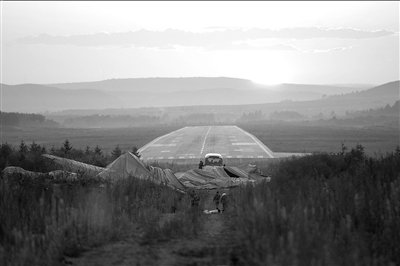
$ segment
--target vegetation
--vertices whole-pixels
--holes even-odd
[[[400,108],[400,100],[397,100],[391,107],[388,103],[385,107],[374,109],[370,108],[372,109],[362,111],[346,112],[346,117],[352,118],[357,117],[380,117],[378,118],[387,117],[397,117],[399,116]]]
[[[0,110],[0,117],[1,125],[4,126],[41,126],[54,127],[59,125],[54,121],[46,119],[46,117],[42,115],[38,114],[19,113],[11,112],[1,112]]]
[[[279,112],[274,112],[271,114],[270,115],[270,119],[273,120],[291,121],[292,120],[304,120],[305,118],[304,116],[297,112],[293,111],[281,111]]]
[[[261,111],[262,110],[255,110],[257,111],[246,113],[246,112],[242,114],[242,116],[236,121],[241,122],[256,121],[265,120],[266,117],[265,116]]]
[[[129,115],[91,115],[89,116],[80,116],[68,118],[64,120],[63,126],[72,128],[76,127],[81,128],[89,128],[96,127],[94,128],[105,127],[119,127],[136,126],[141,125],[141,126],[157,124],[162,122],[160,118],[156,116],[142,115],[131,116]]]
[[[339,152],[317,154],[300,158],[294,158],[269,164],[266,170],[273,182],[241,187],[229,191],[228,209],[222,216],[229,238],[219,250],[229,253],[230,264],[246,265],[399,265],[400,241],[400,148],[383,156],[368,157],[363,146],[357,145],[350,150],[343,144]],[[82,251],[110,242],[130,238],[145,246],[159,242],[198,236],[203,228],[205,216],[190,206],[190,197],[151,182],[134,178],[119,181],[113,185],[107,184],[88,183],[88,179],[80,178],[72,183],[54,183],[45,178],[28,178],[17,174],[0,178],[0,265],[52,265],[63,262],[65,256],[79,256]],[[9,164],[16,158],[25,169],[37,171],[49,170],[47,165],[38,158],[47,149],[35,143],[27,145],[22,141],[18,148],[5,144],[0,147],[1,158]],[[74,159],[101,157],[111,161],[113,155],[104,155],[100,147],[78,150],[67,140],[57,149],[53,148],[51,152]],[[119,152],[118,145],[113,151]]]
[[[104,128],[100,129],[84,129],[62,128],[30,128],[26,130],[7,127],[2,128],[3,140],[13,145],[19,145],[21,141],[30,142],[34,141],[40,145],[44,145],[47,149],[51,149],[53,146],[57,148],[65,139],[68,139],[76,149],[85,149],[89,145],[93,150],[95,146],[99,146],[103,153],[110,153],[118,144],[122,151],[128,151],[132,150],[132,146],[140,147],[160,136],[175,130],[179,129],[182,125],[164,126],[154,125],[156,126],[149,126],[117,128],[110,129]]]
[[[85,149],[74,148],[69,140],[67,138],[62,145],[58,148],[53,147],[48,150],[44,146],[37,144],[33,141],[29,146],[22,140],[18,147],[6,143],[0,145],[0,171],[9,166],[17,166],[30,171],[47,172],[53,170],[53,165],[48,163],[41,155],[47,153],[61,157],[71,159],[90,164],[102,167],[106,166],[118,157],[123,153],[118,144],[111,153],[104,153],[102,149],[97,145],[93,148],[87,145]],[[137,150],[136,146],[132,146],[132,152],[136,155],[140,157],[140,155]]]
[[[185,196],[166,187],[157,185],[148,181],[132,178],[120,181],[114,185],[99,186],[98,184],[77,183],[73,184],[50,184],[46,179],[34,180],[16,175],[1,179],[0,188],[0,265],[54,265],[63,261],[64,256],[77,256],[84,250],[113,241],[131,237],[143,244],[184,236],[189,237],[198,233],[201,228],[201,218],[198,212],[191,210],[189,197]],[[162,218],[173,211],[175,215],[167,220]]]
[[[237,189],[231,197],[234,205],[231,224],[235,238],[236,247],[230,255],[238,260],[240,265],[400,265],[400,259],[400,204],[400,147],[394,153],[378,158],[372,158],[365,156],[363,146],[359,145],[349,151],[343,146],[342,152],[335,154],[323,154],[288,160],[275,165],[270,171],[273,178],[273,182]]]
[[[366,154],[371,156],[382,155],[392,151],[394,146],[399,145],[399,125],[397,121],[397,127],[355,127],[341,126],[337,124],[329,125],[304,121],[300,122],[284,122],[276,123],[259,121],[252,123],[241,123],[237,125],[257,137],[262,142],[268,146],[272,151],[277,152],[339,152],[340,150],[338,143],[344,143],[348,146],[355,146],[361,142],[364,146]]]

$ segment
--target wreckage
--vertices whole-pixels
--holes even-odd
[[[237,167],[217,166],[208,166],[203,169],[194,169],[181,173],[174,173],[169,169],[164,169],[147,165],[131,152],[127,152],[120,156],[105,168],[92,165],[65,158],[47,154],[42,155],[53,163],[59,170],[46,173],[39,173],[27,171],[21,168],[15,167],[8,167],[3,170],[3,176],[17,173],[31,177],[52,176],[59,181],[65,177],[75,181],[79,177],[91,177],[100,182],[108,182],[113,183],[121,179],[125,179],[131,177],[148,180],[157,184],[165,185],[177,191],[184,192],[188,189],[214,189],[235,187],[244,184],[253,184],[258,181],[263,180],[269,181],[270,178],[257,174],[254,167],[246,170]]]

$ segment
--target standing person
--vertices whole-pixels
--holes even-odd
[[[196,207],[197,208],[199,206],[200,198],[197,194],[194,189],[191,192],[190,197],[191,195],[191,205],[192,207]]]
[[[203,161],[201,159],[198,167],[200,168],[198,169],[202,169],[204,165]]]
[[[220,200],[222,204],[222,212],[226,211],[226,210],[228,206],[228,200],[226,192],[225,194],[224,192],[221,196]]]
[[[218,211],[219,213],[220,211],[219,206],[221,195],[220,197],[219,191],[217,191],[213,199],[214,205],[215,203],[216,208]]]

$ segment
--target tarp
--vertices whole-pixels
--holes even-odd
[[[177,173],[177,176],[169,169],[162,169],[158,167],[147,166],[137,157],[133,153],[127,152],[119,157],[105,168],[94,166],[68,159],[46,154],[43,156],[52,160],[61,166],[63,170],[67,170],[72,172],[92,174],[100,179],[107,180],[112,182],[132,176],[137,178],[149,180],[155,183],[166,185],[172,188],[180,191],[184,191],[188,188],[201,189],[213,189],[234,187],[243,184],[252,183],[263,178],[254,178],[255,173],[251,173],[237,167],[206,166],[202,169],[196,169],[190,170],[184,173]]]
[[[106,179],[111,179],[111,181],[115,181],[122,178],[123,179],[127,178],[131,176],[137,178],[149,180],[157,184],[161,184],[166,185],[174,189],[181,191],[185,191],[185,187],[183,185],[176,177],[170,169],[162,169],[158,167],[146,166],[138,157],[131,153],[127,152],[119,157],[117,159],[107,166],[107,169],[97,175]]]
[[[224,167],[225,172],[227,172],[231,177],[246,178],[250,178],[250,176],[248,172],[244,170],[237,167]],[[230,175],[230,174],[235,175],[233,176]]]
[[[6,167],[2,172],[2,174],[4,178],[8,178],[12,176],[19,175],[34,178],[36,178],[42,175],[43,173],[38,172],[34,172],[26,170],[20,167],[8,166],[10,167]]]
[[[182,192],[186,190],[185,186],[180,182],[170,169],[162,169],[158,167],[154,167],[150,166],[150,171],[152,174],[152,178],[154,183],[166,185],[174,189],[176,189],[182,191]]]
[[[60,166],[61,166],[62,170],[77,173],[91,175],[96,175],[105,170],[105,168],[92,165],[80,162],[70,159],[60,157],[48,154],[43,154],[42,156],[49,159],[54,163]]]
[[[77,174],[75,173],[70,172],[61,170],[57,170],[46,173],[29,171],[19,167],[9,166],[10,167],[7,167],[2,171],[2,175],[5,180],[9,180],[9,178],[16,177],[28,178],[35,179],[48,179],[53,181],[57,183],[62,182],[75,182],[79,179],[77,179]]]
[[[98,173],[98,177],[99,176],[106,179],[111,179],[113,182],[119,179],[123,179],[127,178],[131,176],[142,179],[151,179],[151,173],[141,161],[133,153],[127,152],[120,156],[110,164],[102,172]]]
[[[203,169],[196,169],[190,170],[180,175],[179,179],[185,187],[189,188],[200,189],[208,189],[227,188],[237,186],[241,184],[250,183],[254,182],[254,180],[250,178],[248,174],[242,170],[234,167],[230,167],[230,172],[235,173],[237,177],[230,177],[223,167],[214,166],[212,167],[206,167]]]

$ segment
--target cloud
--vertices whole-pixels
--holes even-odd
[[[337,47],[325,49],[321,49],[303,50],[298,50],[304,53],[323,53],[334,52],[338,52],[347,50],[355,48],[352,46],[347,46],[345,47]]]
[[[155,31],[143,29],[135,31],[107,33],[106,32],[80,35],[60,36],[45,34],[21,38],[17,40],[18,43],[27,44],[66,45],[95,47],[104,46],[132,46],[142,48],[175,49],[174,47],[199,47],[207,49],[264,49],[294,51],[298,49],[289,45],[281,44],[266,46],[255,46],[244,43],[250,41],[264,39],[301,40],[319,38],[354,39],[362,39],[377,38],[396,34],[395,32],[384,30],[369,31],[351,28],[331,28],[309,27],[299,27],[297,28],[286,28],[277,30],[256,28],[242,29],[213,28],[206,31],[199,32],[195,32],[173,29],[169,29],[161,31]]]

